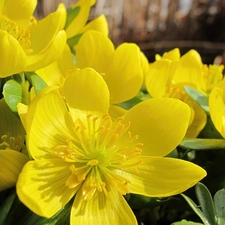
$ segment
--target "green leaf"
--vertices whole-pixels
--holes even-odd
[[[181,194],[187,202],[189,205],[193,210],[199,217],[205,225],[211,225],[207,219],[206,219],[204,214],[203,213],[199,208],[199,206],[197,206],[193,200],[187,196],[183,194]]]
[[[64,29],[66,29],[76,17],[78,14],[80,10],[80,6],[78,6],[74,8],[69,8],[67,12],[67,18],[66,23]]]
[[[215,212],[216,210],[217,224],[220,225],[224,225],[225,223],[225,189],[220,189],[222,190],[217,191],[215,195],[214,196]]]
[[[212,197],[209,191],[205,185],[199,182],[200,183],[196,184],[195,189],[196,195],[199,202],[202,210],[206,218],[210,225],[216,225],[216,214],[213,199],[212,201]]]
[[[37,94],[46,87],[48,86],[43,80],[42,78],[35,73],[33,72],[29,72],[31,73],[26,73],[27,78],[28,78],[34,87],[35,91],[36,95]]]
[[[11,188],[9,195],[1,205],[0,208],[0,224],[5,224],[5,220],[9,212],[14,200],[16,197],[16,192],[14,188],[12,190]]]
[[[185,139],[181,142],[179,146],[186,149],[199,150],[212,150],[221,149],[225,149],[225,139],[210,139],[192,138],[188,138],[190,139]]]
[[[202,225],[204,224],[190,221],[183,220],[181,221],[172,223],[171,225]]]
[[[78,34],[68,39],[67,38],[67,43],[69,46],[71,48],[77,44],[83,33],[79,34]]]
[[[17,112],[18,111],[17,108],[18,103],[21,103],[22,101],[22,95],[23,95],[22,91],[22,87],[17,81],[13,80],[9,80],[4,84],[3,89],[3,95],[5,99],[6,102],[10,108],[13,112]]]
[[[73,199],[62,209],[52,217],[48,219],[37,215],[31,211],[19,201],[18,196],[15,200],[5,221],[5,224],[10,225],[15,225],[13,224],[20,225],[65,225],[69,224],[71,207],[73,202]]]
[[[191,87],[187,86],[185,86],[184,89],[189,96],[200,105],[201,108],[208,114],[209,114],[209,111],[208,100],[207,96],[203,94],[197,90]]]

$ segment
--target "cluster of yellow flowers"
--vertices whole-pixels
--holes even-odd
[[[67,11],[63,3],[59,4],[58,9],[41,20],[37,20],[33,15],[38,0],[0,0],[0,82],[3,94],[0,103],[0,133],[1,137],[0,148],[0,191],[16,186],[16,192],[21,202],[37,215],[50,218],[63,208],[74,197],[70,217],[70,224],[137,224],[136,218],[123,196],[130,193],[153,197],[163,197],[175,195],[185,191],[206,176],[206,170],[191,162],[167,156],[186,138],[196,138],[204,127],[209,115],[220,134],[225,138],[225,108],[223,91],[225,87],[221,66],[204,66],[197,51],[191,50],[181,57],[178,49],[174,49],[161,56],[157,55],[155,62],[149,63],[137,45],[132,43],[124,43],[115,48],[108,35],[108,26],[104,14],[87,24],[90,9],[96,0],[80,0]],[[147,90],[139,101],[128,108],[121,107],[128,101],[143,93],[143,89]]]

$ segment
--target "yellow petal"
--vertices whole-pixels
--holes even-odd
[[[4,190],[12,187],[15,186],[18,176],[22,169],[24,165],[28,160],[28,157],[25,155],[17,151],[13,150],[0,150],[0,166],[1,164],[0,171],[0,181],[1,179],[0,186],[0,191],[2,191]]]
[[[124,224],[129,225],[133,225],[137,224],[136,219],[132,211],[122,195],[113,190],[110,192],[110,196],[106,196],[103,192],[99,192],[95,193],[91,200],[87,201],[83,200],[82,192],[80,190],[76,195],[74,203],[72,207],[70,223],[71,225],[82,224],[95,225],[100,224],[109,225],[113,224],[114,225],[120,225]]]
[[[165,93],[169,76],[169,69],[171,64],[170,61],[166,60],[158,60],[151,64],[150,64],[148,73],[146,76],[146,87],[151,97],[162,97]]]
[[[20,175],[16,186],[17,194],[20,200],[32,211],[36,214],[45,217],[50,218],[62,208],[64,207],[69,200],[73,197],[77,190],[75,189],[69,189],[65,184],[66,180],[67,180],[71,173],[68,163],[64,162],[65,161],[58,159],[50,160],[30,161],[25,165]]]
[[[225,115],[225,107],[223,99],[224,92],[222,89],[215,87],[211,92],[209,98],[209,103],[210,115],[214,125],[221,135],[225,138],[225,119],[224,121]]]
[[[130,121],[130,130],[133,135],[138,135],[138,142],[145,144],[142,148],[144,155],[161,156],[166,155],[172,151],[181,141],[183,139],[188,127],[191,114],[189,106],[179,100],[170,98],[151,98],[153,99],[146,100],[138,104],[132,108],[124,115],[125,121]]]
[[[171,61],[174,62],[179,60],[180,58],[180,50],[177,48],[172,49],[171,51],[167,52],[164,53],[162,57],[162,59],[166,59]]]
[[[68,145],[67,139],[73,140],[71,128],[73,123],[71,118],[68,112],[64,102],[58,90],[54,87],[49,87],[40,92],[36,97],[31,103],[28,109],[26,120],[27,142],[28,148],[31,154],[34,159],[53,158],[58,158],[55,153],[55,145]]]
[[[82,33],[87,31],[90,30],[94,30],[102,33],[106,35],[107,37],[109,33],[108,23],[105,15],[103,14],[98,17],[92,20],[82,29]]]
[[[17,0],[19,1],[11,0],[6,0],[5,3],[3,13],[6,16],[11,20],[15,21],[20,24],[20,22],[25,22],[27,25],[28,27],[30,20],[30,19],[33,14],[37,4],[37,0]],[[4,2],[3,0],[2,2]]]
[[[198,52],[194,50],[191,50],[188,52],[180,58],[176,72],[174,76],[174,81],[175,83],[184,82],[189,82],[194,84],[197,86],[198,90],[201,90],[203,88],[205,88],[205,84],[204,84],[202,67],[203,65],[201,59],[201,58]]]
[[[38,22],[37,25],[32,28],[31,32],[31,36],[30,38],[31,44],[30,48],[33,50],[32,55],[34,55],[38,53],[40,54],[41,53],[51,45],[59,31],[65,18],[65,5],[64,8],[62,4],[61,3],[58,10],[50,14],[46,17]],[[64,50],[64,45],[63,48]]]
[[[48,86],[56,85],[61,86],[63,86],[67,71],[74,69],[75,66],[74,66],[71,52],[68,45],[66,43],[65,48],[61,56],[57,61],[53,63],[48,66],[38,70],[36,72],[45,82]]]
[[[205,126],[207,121],[207,116],[203,109],[196,103],[195,102],[193,103],[194,115],[193,120],[187,131],[186,135],[184,136],[187,138],[194,138],[198,136],[198,135]]]
[[[105,82],[101,76],[94,70],[90,68],[86,68],[75,72],[66,79],[64,87],[64,92],[65,98],[73,114],[74,118],[78,118],[83,114],[87,115],[88,114],[93,114],[102,115],[108,113],[109,105],[109,93],[108,88]]]
[[[59,31],[57,35],[55,37],[53,41],[45,50],[40,53],[28,56],[28,64],[26,68],[24,69],[27,71],[34,71],[47,66],[60,58],[63,52],[66,42],[66,36],[65,31]]]
[[[109,112],[109,113],[113,120],[115,120],[119,117],[121,117],[128,111],[123,108],[119,106],[114,105],[110,105]]]
[[[116,104],[130,99],[136,96],[140,90],[142,86],[143,82],[143,72],[141,52],[139,48],[136,44],[128,43],[122,43],[116,50],[114,54],[114,58],[111,63],[109,71],[103,77],[108,85],[111,96],[111,103]]]
[[[0,58],[0,78],[3,78],[23,71],[27,64],[27,58],[25,53],[23,49],[17,40],[7,32],[5,31],[1,31],[0,29],[0,47],[1,51]]]
[[[76,66],[77,68],[81,68],[90,67],[94,69],[98,72],[103,75],[108,71],[108,69],[112,62],[114,52],[114,48],[113,44],[109,38],[107,37],[102,33],[95,31],[91,30],[86,32],[85,32],[80,39],[76,47]]]
[[[132,193],[139,194],[152,197],[164,197],[178,194],[185,191],[194,185],[206,176],[206,171],[200,167],[190,162],[178,159],[169,158],[153,157],[147,157],[143,158],[141,163],[138,167],[138,172],[136,173],[132,171],[125,172],[121,172],[120,176],[124,176],[132,182],[129,185],[129,191]]]
[[[81,31],[85,25],[88,19],[91,6],[95,4],[96,0],[81,0],[74,4],[75,5],[71,8],[80,7],[79,12],[78,14],[68,27],[66,29],[67,37],[70,38],[80,33],[81,33]]]
[[[28,106],[24,104],[20,103],[19,102],[17,106],[19,117],[20,115],[20,119],[22,123],[24,128],[26,127],[26,117],[28,109]]]

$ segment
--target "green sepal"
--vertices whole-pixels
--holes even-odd
[[[17,107],[18,103],[21,103],[22,101],[23,96],[23,92],[21,84],[14,80],[9,80],[4,84],[3,89],[3,94],[5,101],[10,108],[13,112],[18,112]]]
[[[77,44],[83,33],[79,34],[78,34],[68,39],[67,38],[67,43],[69,46],[71,48]]]
[[[207,187],[203,184],[199,182],[199,183],[196,184],[195,188],[196,196],[201,207],[203,214],[204,212],[205,217],[210,225],[215,225],[217,224],[216,220],[216,213],[213,200],[211,195]]]
[[[132,209],[141,209],[149,207],[155,207],[160,205],[164,203],[169,199],[167,198],[154,198],[140,195],[136,194],[128,194],[124,196],[129,205]]]
[[[179,146],[185,149],[194,150],[212,150],[221,149],[225,149],[225,139],[212,139],[194,138],[189,138],[187,139],[183,139]]]
[[[185,86],[184,89],[189,96],[195,101],[197,102],[195,103],[198,103],[201,108],[209,115],[209,111],[208,100],[207,96],[203,94],[197,90],[191,87],[187,86]]]
[[[67,10],[67,17],[66,22],[64,28],[65,29],[67,28],[76,17],[78,14],[80,10],[80,6],[76,6],[78,7],[72,8],[72,7]]]
[[[181,221],[172,223],[171,225],[202,225],[204,224],[190,221],[183,220]]]
[[[217,220],[217,225],[224,225],[225,223],[225,189],[222,189],[218,191],[217,190],[216,194],[215,194],[213,199],[214,199],[215,208]]]

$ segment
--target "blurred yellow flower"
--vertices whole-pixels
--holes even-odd
[[[193,117],[190,125],[186,135],[187,138],[192,138],[197,137],[200,132],[205,126],[207,117],[203,109],[193,100],[187,94],[184,89],[185,86],[189,86],[198,90],[205,94],[206,86],[206,76],[210,74],[203,65],[199,54],[195,50],[191,50],[182,56],[180,58],[180,53],[178,47],[168,52],[164,53],[162,57],[156,54],[156,61],[150,65],[149,71],[146,77],[146,87],[151,97],[164,97],[175,98],[179,99],[188,104],[191,108],[193,113]]]
[[[20,174],[17,184],[17,193],[20,200],[36,214],[45,217],[50,218],[69,202],[71,198],[75,196],[70,218],[70,224],[88,224],[92,225],[99,224],[133,224],[137,224],[136,218],[122,195],[130,193],[140,194],[148,196],[159,197],[174,195],[184,191],[194,185],[206,175],[205,171],[198,166],[189,162],[177,159],[162,157],[169,153],[178,145],[185,135],[190,119],[190,108],[184,103],[176,99],[160,98],[149,99],[131,108],[124,116],[112,121],[108,113],[110,102],[110,93],[107,85],[101,75],[91,68],[84,68],[70,75],[65,81],[64,98],[60,95],[58,87],[48,87],[38,94],[29,107],[26,118],[27,143],[30,153],[34,160],[27,163]]]
[[[66,34],[62,27],[65,22],[66,14],[65,5],[60,4],[56,12],[52,13],[42,20],[38,21],[32,16],[38,0],[6,0],[0,2],[0,47],[1,51],[0,60],[0,76],[1,78],[25,71],[34,71],[50,64],[60,57],[64,48],[66,41]]]

